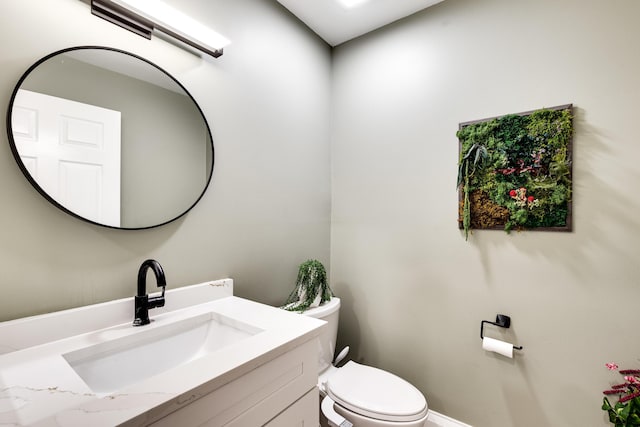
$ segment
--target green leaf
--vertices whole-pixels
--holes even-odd
[[[633,424],[636,425],[640,424],[640,416],[637,414],[634,413],[629,415],[628,420],[633,422],[637,424]]]
[[[604,397],[603,399],[602,410],[604,410],[608,411],[612,409],[612,407],[607,397]]]
[[[631,407],[631,405],[625,405],[619,413],[619,416],[626,420],[628,417],[630,413]]]
[[[456,186],[457,190],[461,186],[463,179],[463,164],[462,162],[459,166],[458,171],[457,182]]]
[[[480,161],[482,150],[479,148],[475,150],[474,165],[474,166],[478,164]]]
[[[468,159],[474,151],[477,146],[478,145],[474,143],[469,149],[466,154],[463,158],[463,160],[466,159]]]

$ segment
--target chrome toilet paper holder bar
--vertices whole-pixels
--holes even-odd
[[[481,321],[481,325],[480,334],[481,339],[485,339],[484,338],[483,330],[485,322],[499,327],[506,328],[510,327],[511,320],[509,316],[501,314],[497,314],[495,322],[484,320]],[[516,350],[521,350],[524,348],[521,346],[512,346]]]

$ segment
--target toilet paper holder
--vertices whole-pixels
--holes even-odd
[[[483,330],[485,322],[499,327],[505,328],[509,328],[511,320],[509,316],[501,314],[497,314],[495,322],[484,320],[481,321],[481,325],[480,334],[481,339],[485,339],[484,338]],[[524,348],[521,346],[512,346],[516,350],[521,350]]]

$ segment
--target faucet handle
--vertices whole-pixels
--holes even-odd
[[[161,295],[157,296],[149,296],[148,299],[148,307],[149,309],[153,308],[162,307],[165,305],[165,286],[161,286],[162,290]]]

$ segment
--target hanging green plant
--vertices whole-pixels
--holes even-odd
[[[478,171],[483,169],[488,158],[488,152],[486,146],[474,143],[467,151],[459,164],[457,183],[457,187],[462,191],[464,196],[463,215],[463,227],[465,235],[465,239],[467,239],[471,225],[470,201],[469,197],[470,191],[470,177],[474,175]]]
[[[472,229],[533,229],[571,231],[571,204],[572,176],[571,149],[573,129],[572,104],[461,124],[457,134],[460,145],[457,185],[459,193],[459,226],[464,230],[465,240]]]
[[[299,266],[298,274],[295,287],[281,308],[290,311],[296,311],[301,312],[309,308],[321,305],[328,301],[333,297],[333,293],[330,288],[327,279],[326,271],[322,263],[316,260],[307,260]]]

